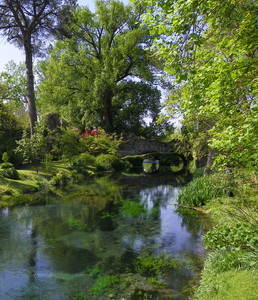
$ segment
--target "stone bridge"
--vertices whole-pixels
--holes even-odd
[[[174,152],[175,150],[175,142],[169,142],[167,143],[155,141],[137,137],[128,137],[124,139],[119,148],[119,152],[121,156],[141,155],[144,154],[154,152]]]

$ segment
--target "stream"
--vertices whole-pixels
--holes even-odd
[[[120,180],[107,177],[102,177],[71,188],[62,198],[46,198],[45,203],[35,205],[1,209],[0,214],[0,300],[32,299],[41,300],[131,299],[187,299],[198,279],[205,255],[202,238],[209,227],[209,218],[197,212],[177,210],[176,199],[183,185],[177,180],[170,181],[152,178],[151,183],[147,180]],[[167,264],[161,265],[164,260]]]

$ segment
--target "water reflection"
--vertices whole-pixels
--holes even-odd
[[[175,201],[181,188],[177,186],[161,185],[150,187],[130,186],[124,187],[115,182],[104,179],[75,189],[66,197],[60,201],[32,207],[18,207],[1,210],[0,218],[0,299],[76,299],[75,294],[86,295],[97,278],[91,276],[89,270],[98,269],[104,274],[132,274],[134,270],[134,263],[138,256],[145,254],[156,255],[165,251],[186,263],[179,270],[166,274],[162,279],[171,290],[162,293],[172,295],[174,299],[181,299],[182,292],[193,278],[196,273],[192,266],[201,263],[202,245],[202,237],[205,230],[203,219],[198,214],[190,215],[176,212]],[[96,296],[92,295],[84,299],[106,299],[101,294]],[[118,294],[118,300],[123,296]]]

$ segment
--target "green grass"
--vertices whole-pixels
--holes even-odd
[[[198,207],[203,206],[213,199],[226,195],[227,191],[227,184],[225,178],[219,174],[214,174],[210,175],[206,175],[201,177],[196,178],[192,181],[180,192],[178,200],[179,205],[186,206],[191,206]]]
[[[257,279],[258,281],[257,271],[241,270],[232,270],[211,276],[207,276],[204,272],[200,288],[198,290],[193,299],[196,300],[205,300],[209,299],[216,300],[257,300],[258,290]]]
[[[17,205],[29,203],[33,202],[34,200],[38,201],[38,196],[40,196],[40,193],[46,193],[49,189],[49,179],[56,174],[61,171],[65,171],[69,172],[69,167],[67,163],[63,161],[58,162],[52,162],[46,167],[45,165],[35,166],[26,166],[26,169],[18,170],[19,178],[18,180],[9,179],[2,176],[0,171],[0,207],[4,207]]]

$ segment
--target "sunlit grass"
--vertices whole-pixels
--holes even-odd
[[[245,270],[234,270],[212,275],[206,275],[204,272],[201,285],[193,299],[198,300],[205,300],[209,299],[218,300],[253,300],[257,299],[258,291],[257,279],[258,280],[257,272],[253,271]]]

